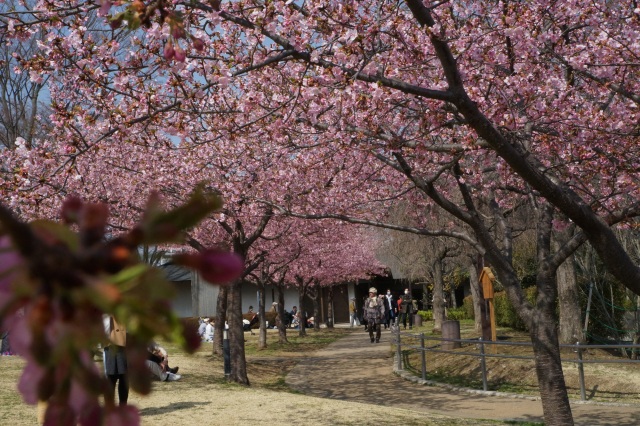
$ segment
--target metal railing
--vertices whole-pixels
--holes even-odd
[[[522,347],[529,347],[533,354],[533,343],[526,342],[485,341],[481,338],[475,339],[456,339],[427,336],[423,333],[400,332],[399,327],[392,327],[396,349],[397,370],[403,370],[403,354],[408,350],[414,350],[420,353],[421,365],[421,380],[427,380],[427,352],[452,354],[462,356],[469,356],[479,358],[480,369],[482,377],[483,390],[488,391],[487,358],[495,358],[529,360],[534,361],[535,357],[531,355],[519,355],[499,354],[496,349],[501,346]],[[569,345],[564,344],[559,347],[570,349],[576,354],[576,358],[562,358],[562,362],[569,362],[577,364],[579,377],[581,400],[586,401],[586,390],[584,368],[585,364],[640,364],[640,359],[617,358],[613,359],[583,359],[584,352],[591,349],[630,349],[636,353],[640,353],[640,344],[630,344],[592,345],[582,344],[578,343]],[[419,345],[406,343],[403,346],[403,341],[409,339],[414,342],[419,341]],[[459,347],[456,351],[445,347],[454,345]],[[474,347],[476,351],[468,351],[469,347]],[[437,342],[430,346],[428,342]],[[488,345],[492,350],[486,351]]]

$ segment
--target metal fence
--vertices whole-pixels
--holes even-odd
[[[394,342],[396,346],[397,370],[403,370],[403,353],[410,350],[416,351],[420,354],[421,362],[421,378],[426,381],[427,373],[427,352],[445,353],[463,356],[470,356],[478,358],[482,378],[483,390],[488,391],[487,358],[517,359],[534,361],[532,342],[483,341],[482,339],[456,339],[427,336],[423,333],[401,332],[398,327],[393,327]],[[586,391],[584,369],[584,364],[626,364],[630,363],[640,365],[640,359],[621,358],[588,360],[582,358],[585,351],[592,349],[618,349],[623,350],[627,349],[635,353],[640,353],[640,345],[636,344],[589,345],[576,343],[572,345],[560,345],[560,347],[570,349],[576,354],[575,358],[562,358],[562,362],[571,362],[577,364],[579,377],[581,400],[586,401]],[[531,349],[532,355],[519,355],[499,354],[497,350],[500,346],[527,347]]]

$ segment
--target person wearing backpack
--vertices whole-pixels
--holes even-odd
[[[365,301],[363,308],[363,317],[367,323],[371,343],[379,343],[381,334],[381,326],[384,320],[384,314],[385,312],[383,299],[377,297],[377,290],[374,286],[369,289],[369,296]]]

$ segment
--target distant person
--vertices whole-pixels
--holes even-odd
[[[381,298],[377,298],[377,290],[374,286],[369,289],[369,296],[365,301],[363,308],[363,317],[367,322],[370,339],[371,343],[379,343],[381,334],[381,325],[384,319],[384,303]],[[375,338],[373,337],[375,332]]]
[[[403,325],[405,330],[407,327],[407,316],[409,321],[409,329],[412,329],[413,324],[413,320],[414,308],[413,301],[410,294],[409,289],[405,289],[404,296],[402,297],[402,301],[400,305],[401,307],[399,316],[399,320]]]
[[[360,326],[359,321],[357,316],[356,299],[355,297],[354,297],[350,299],[349,307],[350,323],[350,327],[352,328],[355,326]]]
[[[385,316],[386,314],[385,323],[385,329],[393,324],[397,315],[398,310],[398,306],[396,301],[392,294],[390,289],[387,289],[387,292],[385,296]]]
[[[202,340],[206,339],[205,338],[206,326],[209,320],[209,318],[200,318],[199,322],[198,333]]]
[[[112,401],[115,401],[115,391],[117,386],[119,401],[119,405],[126,405],[128,400],[129,390],[127,360],[125,350],[127,335],[126,326],[120,323],[112,316],[106,315],[104,318],[105,331],[108,337],[109,342],[103,351],[104,370],[110,384],[110,392],[108,396]]]
[[[378,297],[382,303],[383,305],[384,310],[383,317],[381,323],[381,327],[383,326],[386,330],[388,326],[387,321],[389,313],[389,307],[385,299],[385,295],[379,295]]]
[[[149,354],[148,359],[155,362],[160,365],[163,371],[169,372],[175,374],[178,372],[179,368],[177,366],[173,368],[169,367],[169,358],[166,349],[160,346],[156,343],[152,342],[148,347]]]
[[[179,367],[170,368],[168,362],[168,355],[165,349],[161,347],[154,342],[148,348],[149,353],[146,362],[146,364],[152,374],[161,381],[176,381],[181,379],[181,375],[177,374]]]
[[[296,328],[299,327],[299,313],[297,307],[298,306],[293,306],[293,307],[290,313],[291,319],[291,326],[292,328]]]
[[[252,335],[255,334],[252,329],[255,324],[259,323],[259,315],[253,310],[253,306],[249,306],[249,309],[247,313],[247,316],[249,316],[249,319],[244,319],[243,317],[243,330],[246,331],[250,331]]]
[[[206,325],[204,337],[206,342],[212,342],[214,337],[214,326],[213,321],[207,318],[206,319]]]

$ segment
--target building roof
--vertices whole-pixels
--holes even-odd
[[[172,282],[185,281],[192,281],[192,271],[189,269],[175,264],[167,263],[158,267],[165,272],[167,280]]]

